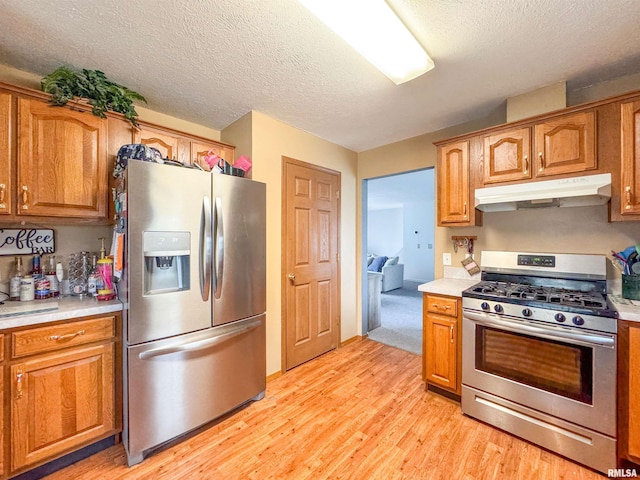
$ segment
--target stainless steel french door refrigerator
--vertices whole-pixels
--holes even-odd
[[[126,226],[125,243],[125,266],[119,286],[119,295],[125,306],[123,336],[124,342],[124,441],[129,465],[139,463],[150,450],[205,424],[251,400],[259,400],[264,396],[266,371],[265,321],[266,299],[266,230],[265,185],[248,179],[141,161],[131,161],[121,179],[126,196],[121,203]]]

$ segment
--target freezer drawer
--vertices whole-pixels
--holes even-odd
[[[129,465],[140,463],[146,451],[208,422],[250,400],[262,398],[266,385],[266,368],[265,315],[260,315],[218,327],[145,344],[128,347],[126,352],[127,360],[126,379],[128,414],[125,419],[125,443]]]

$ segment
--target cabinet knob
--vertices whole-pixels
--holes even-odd
[[[625,209],[627,210],[631,209],[631,186],[626,186],[625,189]]]
[[[24,185],[22,187],[22,193],[21,195],[22,199],[22,203],[21,208],[24,210],[28,209],[29,198],[28,197],[28,187]]]
[[[541,152],[540,151],[538,155],[539,157],[539,172],[542,172],[544,169],[545,168],[544,161],[543,153]]]

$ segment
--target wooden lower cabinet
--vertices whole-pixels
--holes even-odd
[[[47,327],[42,325],[9,333],[11,349],[8,359],[9,381],[4,390],[10,398],[5,404],[9,409],[10,438],[8,438],[9,476],[16,475],[78,449],[118,433],[121,427],[121,418],[117,410],[121,404],[117,400],[117,383],[120,379],[116,350],[119,316],[107,315],[80,319]],[[26,338],[30,341],[30,356],[21,346]]]
[[[461,338],[460,333],[461,317],[460,298],[428,294],[423,295],[423,377],[427,388],[432,385],[450,392],[458,396],[461,394]]]
[[[620,321],[619,326],[619,375],[618,379],[619,389],[618,395],[619,401],[618,433],[619,439],[619,456],[623,459],[640,465],[640,322],[628,322]]]

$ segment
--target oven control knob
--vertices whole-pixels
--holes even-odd
[[[574,316],[572,320],[573,323],[578,326],[584,325],[585,321],[584,320],[581,316]]]
[[[494,311],[497,313],[503,313],[503,308],[500,304],[496,304],[494,307]]]
[[[529,308],[525,308],[522,310],[522,314],[526,317],[530,317],[532,316],[532,312]]]
[[[554,317],[557,322],[564,322],[566,319],[566,317],[561,313],[556,313]]]
[[[481,309],[484,311],[490,310],[490,306],[489,305],[487,302],[482,302],[481,305]]]

